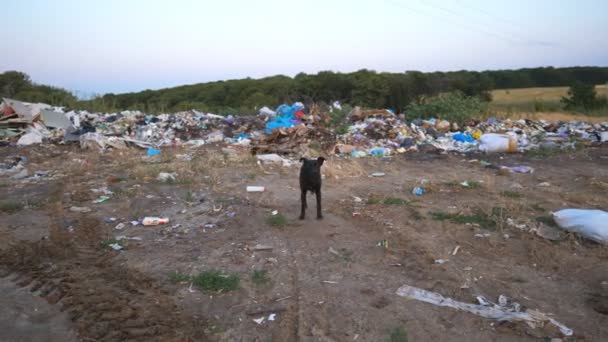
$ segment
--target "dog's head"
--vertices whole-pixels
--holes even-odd
[[[302,158],[301,157],[300,162],[304,163],[302,165],[302,169],[311,170],[319,170],[319,171],[325,160],[325,158],[323,157],[319,157],[316,159],[310,159]]]

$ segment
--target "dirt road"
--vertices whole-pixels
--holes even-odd
[[[3,198],[0,230],[1,302],[12,309],[4,312],[0,327],[13,325],[10,317],[24,317],[15,329],[0,329],[0,341],[37,341],[44,331],[54,340],[271,341],[382,341],[407,336],[410,341],[519,341],[561,336],[555,327],[532,328],[520,323],[499,323],[454,310],[398,297],[394,292],[404,284],[433,291],[471,304],[479,294],[494,301],[502,293],[526,308],[543,311],[574,330],[574,340],[600,341],[608,335],[608,248],[573,235],[561,234],[548,222],[549,211],[570,207],[606,209],[608,184],[608,150],[605,146],[548,155],[443,155],[425,154],[354,160],[331,158],[324,167],[324,220],[314,220],[314,199],[310,197],[308,219],[299,222],[299,199],[297,167],[261,166],[245,153],[224,157],[219,149],[165,150],[159,159],[150,159],[138,150],[100,154],[53,146],[19,150],[8,148],[2,150],[2,157],[26,155],[28,171],[51,171],[42,178],[19,180],[3,177],[0,192]],[[208,292],[192,284],[188,277],[214,269],[240,277],[239,287],[234,291]],[[529,165],[535,168],[534,174],[505,174],[480,163],[481,159],[495,165]],[[130,222],[147,215],[171,218],[170,224],[161,226],[132,226]],[[177,172],[177,178],[168,184],[157,180],[158,172]],[[246,185],[264,185],[268,191],[263,193],[245,193]],[[94,203],[106,187],[111,193],[108,201]],[[410,194],[414,185],[426,188],[423,197]],[[266,271],[264,282],[252,277],[253,271]],[[119,240],[124,249],[116,252],[107,246]],[[47,315],[39,319],[31,311],[33,306]],[[89,207],[89,213],[74,212],[71,207]],[[384,177],[368,177],[374,170],[386,173]],[[184,276],[179,279],[168,276],[172,271]]]

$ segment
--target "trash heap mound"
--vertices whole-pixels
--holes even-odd
[[[323,110],[317,105],[308,108],[300,102],[280,105],[275,111],[263,106],[255,116],[224,116],[192,110],[168,114],[152,115],[137,111],[124,111],[117,113],[94,113],[70,110],[41,103],[29,103],[5,98],[0,108],[0,145],[14,144],[24,146],[33,144],[78,142],[82,148],[118,149],[136,146],[143,148],[158,148],[164,146],[196,146],[218,143],[251,149],[255,153],[269,153],[299,156],[313,154],[338,154],[357,158],[367,156],[387,156],[409,152],[438,153],[446,151],[518,152],[538,148],[563,149],[573,147],[576,142],[588,144],[608,141],[608,122],[593,124],[575,121],[554,123],[541,120],[517,120],[492,118],[482,121],[471,120],[460,123],[437,119],[405,121],[403,116],[386,109],[363,110],[356,106],[346,118],[346,134],[337,135],[329,126],[329,112],[341,109],[339,102]]]

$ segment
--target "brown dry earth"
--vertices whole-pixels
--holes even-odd
[[[25,149],[3,148],[0,157],[27,155],[29,171],[48,170],[51,175],[32,182],[1,178],[0,197],[4,201],[28,204],[23,208],[0,216],[0,305],[0,341],[387,341],[395,328],[403,327],[410,341],[523,341],[560,337],[559,331],[549,326],[534,329],[522,323],[495,322],[463,312],[399,297],[394,292],[405,283],[472,304],[478,294],[495,301],[502,293],[527,308],[543,311],[574,330],[571,340],[602,341],[608,339],[608,248],[570,234],[562,234],[560,241],[550,241],[528,230],[551,211],[566,208],[608,208],[608,150],[605,146],[549,155],[507,155],[413,154],[384,158],[349,160],[332,157],[324,167],[324,220],[314,220],[314,199],[310,196],[308,219],[299,222],[298,167],[260,166],[247,153],[223,155],[219,147],[194,150],[165,149],[159,159],[148,159],[141,150],[111,151],[102,154],[65,146],[43,146]],[[240,276],[239,289],[223,293],[202,292],[189,282],[172,283],[167,275],[175,270],[192,276],[213,268]],[[480,226],[433,220],[431,212],[491,214],[493,208],[501,208],[497,226],[490,231]],[[536,171],[532,174],[502,174],[473,160],[486,160],[496,165],[531,165]],[[129,222],[147,215],[170,217],[171,223],[161,226],[131,226]],[[122,252],[102,247],[102,241],[121,235],[142,240],[130,240]],[[115,193],[108,202],[92,203],[100,194],[90,190],[106,186]],[[165,184],[155,179],[160,171],[177,171],[177,181]],[[251,281],[252,270],[267,270],[269,282],[260,285]],[[267,221],[274,209],[287,218],[285,226],[272,226]],[[417,197],[409,192],[424,180],[427,194]],[[246,185],[265,185],[265,193],[246,193]],[[90,207],[91,213],[70,212],[71,206]],[[468,189],[457,184],[467,179],[480,186]],[[507,218],[526,227],[522,230],[506,223]],[[385,172],[385,177],[367,177],[374,171]],[[120,221],[127,224],[123,230],[113,229]],[[107,217],[117,217],[117,222],[105,223]],[[186,153],[194,158],[188,162],[181,159]],[[259,243],[272,249],[255,250]],[[376,244],[387,239],[387,249]],[[408,202],[389,205],[397,198]],[[253,321],[266,316],[262,325]],[[275,312],[275,321],[266,319]]]

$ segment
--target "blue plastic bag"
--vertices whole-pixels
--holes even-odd
[[[460,142],[472,143],[476,140],[468,133],[457,133],[453,135],[453,139]]]
[[[290,106],[286,104],[281,105],[276,109],[277,117],[273,120],[268,122],[266,125],[265,133],[270,134],[274,129],[281,128],[287,128],[292,127],[299,121],[295,119],[295,113],[299,110],[303,109],[303,105],[297,104]]]
[[[373,156],[383,156],[386,154],[386,150],[384,147],[380,147],[378,148],[374,148],[370,150],[370,154]]]
[[[247,139],[251,139],[250,135],[249,135],[245,133],[242,132],[238,134],[235,138],[235,140]]]
[[[161,151],[157,149],[155,149],[151,147],[149,147],[147,151],[147,156],[153,156],[160,155]]]

